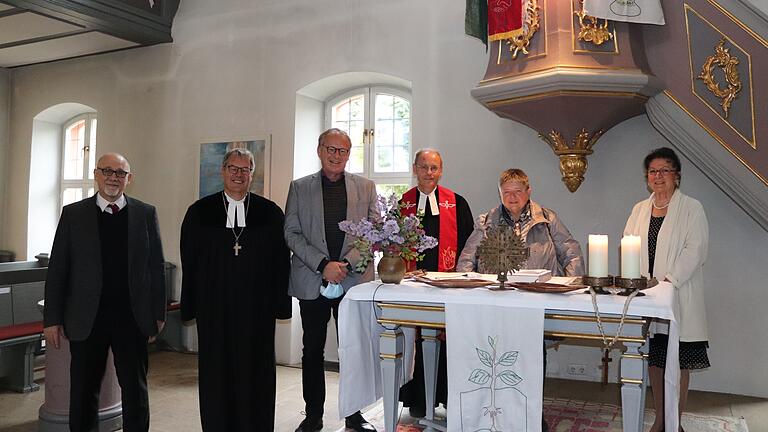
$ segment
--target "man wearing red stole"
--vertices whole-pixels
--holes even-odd
[[[409,263],[409,270],[420,269],[431,271],[451,272],[455,270],[457,259],[473,230],[473,217],[467,201],[460,195],[438,184],[442,174],[442,159],[440,153],[433,149],[421,149],[416,154],[412,170],[417,179],[417,186],[406,192],[401,199],[401,211],[402,215],[423,214],[422,223],[427,235],[438,238],[438,247],[427,250],[422,261]],[[423,417],[425,412],[424,376],[421,343],[421,338],[417,337],[415,362],[413,379],[401,388],[400,399],[409,409],[411,417]],[[435,404],[447,402],[447,384],[446,351],[444,343],[440,350]]]

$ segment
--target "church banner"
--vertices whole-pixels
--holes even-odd
[[[494,41],[512,38],[519,35],[523,32],[524,8],[527,0],[488,0],[488,41]]]
[[[583,10],[587,15],[610,20],[637,23],[664,25],[665,22],[661,4],[661,0],[584,0],[583,5]]]

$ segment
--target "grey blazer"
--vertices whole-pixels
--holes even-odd
[[[293,253],[288,294],[301,300],[312,300],[318,298],[322,281],[322,274],[316,270],[323,258],[330,260],[325,233],[323,200],[321,180],[321,171],[296,180],[291,183],[286,206],[284,232],[286,243]],[[360,176],[345,172],[344,176],[347,195],[347,208],[346,219],[356,221],[373,216],[377,211],[376,207],[377,195],[374,182]],[[354,285],[372,280],[374,276],[373,266],[369,265],[363,275],[352,272],[341,282],[345,292]],[[346,258],[352,263],[357,263],[357,252],[352,247],[354,239],[346,234],[340,257]]]
[[[98,214],[95,196],[66,206],[63,209],[53,243],[45,286],[44,326],[63,325],[68,339],[76,341],[85,340],[91,332],[98,310],[103,281],[102,277],[101,246],[97,219]],[[148,337],[157,335],[157,321],[165,321],[166,306],[164,260],[155,207],[126,196],[128,215],[128,282],[131,307],[136,323],[143,334]]]

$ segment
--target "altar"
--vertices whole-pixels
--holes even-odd
[[[412,340],[407,343],[402,328],[420,327],[423,338],[427,415],[422,422],[430,430],[460,430],[449,413],[447,423],[435,421],[433,403],[437,353],[440,348],[438,332],[446,327],[446,306],[453,304],[470,305],[492,305],[507,308],[540,308],[544,310],[544,336],[574,339],[602,340],[591,297],[580,290],[562,294],[548,294],[520,291],[493,292],[485,288],[465,289],[436,288],[422,283],[406,282],[396,285],[375,281],[353,287],[342,301],[339,316],[339,356],[340,364],[339,415],[343,417],[363,408],[384,397],[385,431],[396,431],[399,388],[407,376]],[[621,332],[617,339],[625,349],[621,356],[620,367],[623,425],[623,431],[640,432],[642,427],[648,374],[647,358],[645,351],[650,323],[656,319],[668,324],[670,334],[665,381],[665,429],[677,431],[677,407],[679,390],[678,330],[675,316],[676,296],[670,283],[662,282],[657,286],[644,291],[648,295],[632,299],[626,313]],[[618,333],[626,296],[604,295],[596,298],[604,334],[610,339]],[[482,316],[464,323],[469,327]]]

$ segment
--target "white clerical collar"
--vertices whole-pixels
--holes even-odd
[[[439,206],[437,205],[436,196],[435,192],[437,188],[435,188],[428,194],[424,192],[417,188],[419,192],[419,201],[417,211],[419,213],[426,214],[426,207],[427,199],[429,199],[429,203],[432,215],[439,215]]]
[[[240,200],[237,200],[231,197],[225,192],[223,192],[228,202],[226,228],[234,228],[235,220],[237,227],[246,227],[246,212],[244,204],[247,196]]]
[[[127,205],[127,201],[124,194],[121,194],[119,198],[113,202],[108,201],[104,198],[97,192],[96,201],[97,205],[101,210],[103,212],[107,212],[112,213],[112,209],[108,207],[111,204],[116,204],[119,210],[121,210]]]

